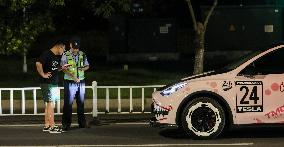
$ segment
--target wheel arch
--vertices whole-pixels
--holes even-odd
[[[226,119],[225,126],[225,128],[231,127],[233,123],[233,117],[232,112],[229,105],[228,104],[225,99],[221,96],[213,92],[209,91],[197,91],[199,92],[195,92],[189,95],[185,98],[184,99],[180,104],[177,110],[176,117],[176,124],[179,126],[181,126],[181,115],[185,106],[191,101],[199,97],[203,97],[214,98],[221,106],[224,110]]]

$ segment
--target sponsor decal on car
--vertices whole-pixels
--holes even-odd
[[[262,81],[236,81],[236,88],[237,92],[236,101],[236,107],[237,113],[254,112],[263,112],[263,85]]]
[[[283,92],[284,92],[284,83],[282,82],[280,86],[280,91]]]
[[[222,87],[224,91],[228,91],[228,90],[232,89],[232,82],[230,81],[223,81],[223,83]]]
[[[154,100],[153,103],[153,110],[152,112],[158,120],[163,120],[168,118],[164,117],[169,114],[169,110],[170,111],[173,109],[171,105],[166,106],[162,106],[160,102]]]
[[[274,110],[269,112],[264,115],[267,116],[268,119],[272,118],[276,118],[282,115],[283,115],[284,111],[284,105],[283,105],[279,107]]]

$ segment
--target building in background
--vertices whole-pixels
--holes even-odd
[[[146,15],[147,13],[142,2],[137,0],[132,9],[135,17],[112,17],[110,20],[110,45],[107,60],[128,60],[132,61],[137,60],[177,60],[181,58],[186,58],[195,53],[192,45],[193,33],[191,30],[191,21],[187,7],[182,6],[181,1],[173,10],[170,14],[165,13],[161,7],[153,16]],[[228,52],[233,52],[234,56],[229,58],[236,58],[252,50],[256,50],[261,47],[278,42],[283,41],[283,11],[284,1],[278,0],[219,0],[219,4],[211,18],[210,18],[206,34],[206,52],[205,54],[207,59],[213,58],[217,56],[223,59],[227,58]],[[210,1],[202,1],[202,9],[206,11],[206,5],[210,5]]]

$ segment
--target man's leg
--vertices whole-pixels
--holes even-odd
[[[79,88],[78,95],[79,97],[76,98],[77,108],[78,123],[80,128],[82,128],[86,127],[86,121],[84,113],[84,103],[85,87],[85,82],[81,82],[83,83],[80,83],[79,87],[78,90]]]
[[[54,112],[55,102],[48,102],[47,106],[48,110],[48,112],[50,115],[49,119],[50,121],[50,125],[51,123],[49,133],[61,133],[62,131],[62,129],[57,126],[55,126],[54,117]]]
[[[45,104],[45,112],[44,110],[45,114],[45,126],[46,128],[50,126],[49,122],[49,118],[47,110],[47,106],[46,105],[48,104]]]
[[[44,114],[45,119],[44,117],[45,122],[44,126],[43,131],[48,131],[50,127],[49,119],[49,115],[47,107],[47,103],[49,100],[49,95],[48,84],[41,84],[40,86],[41,88],[42,96],[45,107],[44,111],[45,115]]]
[[[49,118],[49,123],[51,128],[54,128],[55,124],[54,119],[54,102],[47,102],[47,110]]]

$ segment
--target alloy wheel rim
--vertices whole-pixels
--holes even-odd
[[[222,119],[221,119],[219,110],[214,106],[210,103],[209,103],[200,102],[195,105],[193,105],[189,110],[186,119],[186,121],[188,125],[188,129],[189,129],[198,136],[209,136],[217,131],[221,123]]]

